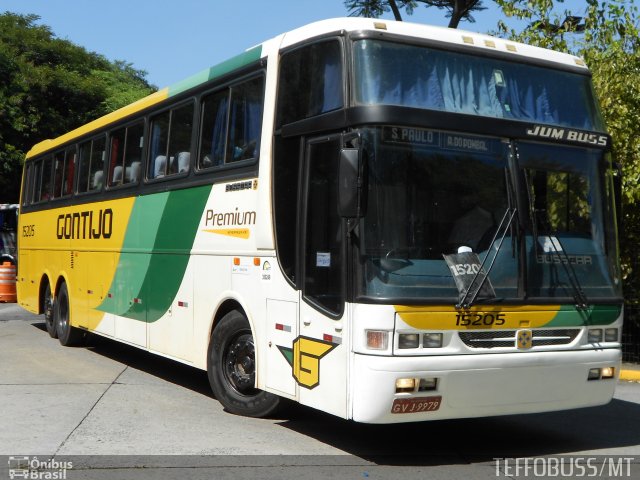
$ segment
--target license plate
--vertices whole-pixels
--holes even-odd
[[[429,412],[438,410],[441,404],[442,398],[441,396],[431,396],[429,397],[422,397],[400,398],[394,400],[391,410],[391,413],[396,414],[410,413]]]

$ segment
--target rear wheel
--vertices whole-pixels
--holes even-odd
[[[242,313],[234,310],[225,315],[214,329],[209,346],[208,357],[208,376],[213,392],[225,409],[232,413],[253,417],[264,417],[274,412],[279,404],[279,397],[275,395],[255,388],[256,363],[254,342],[248,321]]]
[[[54,318],[54,299],[51,290],[50,284],[47,283],[44,294],[43,302],[43,306],[45,322],[46,327],[47,331],[52,338],[57,338],[57,332],[55,323]]]
[[[61,283],[54,305],[54,318],[57,335],[60,342],[63,346],[72,346],[80,343],[84,336],[84,332],[70,325],[70,318],[69,297],[66,283]]]

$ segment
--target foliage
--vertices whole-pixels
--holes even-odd
[[[32,145],[42,140],[55,137],[150,93],[155,89],[144,80],[145,72],[133,69],[131,65],[121,61],[111,62],[99,54],[91,52],[66,40],[58,39],[47,26],[37,24],[39,17],[35,15],[20,15],[7,12],[0,14],[0,203],[18,203],[22,159]]]
[[[435,7],[439,9],[445,9],[450,20],[449,27],[456,28],[461,20],[465,20],[471,22],[475,21],[471,13],[477,11],[486,9],[482,5],[482,0],[345,0],[345,5],[352,16],[359,16],[377,18],[392,10],[395,20],[402,21],[401,10],[404,9],[408,15],[412,15],[415,8],[421,3],[426,7]]]
[[[554,0],[495,0],[507,16],[530,21],[528,27],[519,32],[507,26],[506,22],[501,21],[498,26],[499,34],[534,45],[561,50],[583,57],[592,71],[594,88],[599,99],[608,131],[612,135],[614,159],[622,165],[623,176],[622,189],[622,204],[623,222],[620,239],[625,295],[628,304],[640,304],[640,260],[637,251],[640,244],[640,130],[640,34],[638,27],[638,9],[630,0],[587,0],[586,10],[581,24],[563,21],[573,13],[566,10],[560,14],[554,13]]]

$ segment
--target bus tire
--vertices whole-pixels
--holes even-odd
[[[64,281],[60,286],[54,305],[54,317],[56,332],[60,343],[64,346],[70,346],[77,345],[82,339],[84,335],[84,332],[70,325],[70,315],[68,290]]]
[[[278,396],[255,388],[255,349],[251,329],[248,321],[242,313],[234,310],[225,315],[215,327],[209,343],[207,369],[209,381],[214,394],[226,410],[232,413],[252,417],[266,417],[277,409],[280,400]]]
[[[51,290],[50,284],[51,283],[47,282],[43,298],[43,309],[45,321],[47,331],[52,338],[57,338],[57,332],[56,325],[54,319],[54,299]]]

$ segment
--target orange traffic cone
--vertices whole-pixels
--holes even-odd
[[[8,262],[4,262],[0,267],[0,302],[5,302],[12,303],[17,301],[16,288],[16,266]]]

